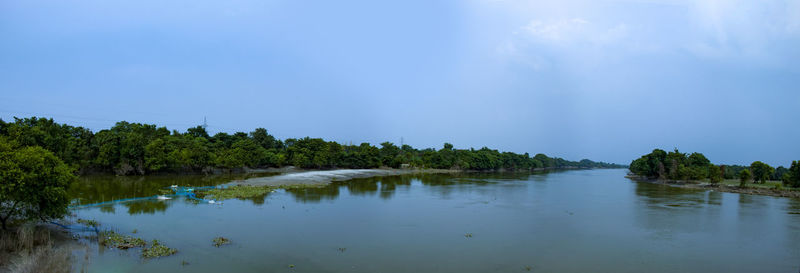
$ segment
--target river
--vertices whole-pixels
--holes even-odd
[[[103,227],[149,240],[155,239],[178,250],[176,255],[148,260],[140,258],[138,249],[104,249],[89,242],[89,272],[506,272],[797,272],[800,267],[800,200],[687,189],[637,182],[625,178],[626,170],[578,170],[546,173],[464,174],[439,174],[358,179],[335,183],[320,189],[280,190],[263,197],[247,200],[227,200],[220,204],[197,203],[183,198],[135,202],[74,210],[78,218],[98,220]],[[224,183],[234,178],[168,177],[143,177],[116,181],[107,177],[84,177],[71,194],[85,202],[153,195],[159,188],[174,184],[201,186]],[[232,244],[214,247],[211,240],[218,236],[229,238]]]

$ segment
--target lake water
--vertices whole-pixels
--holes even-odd
[[[176,255],[142,261],[139,249],[122,250],[101,248],[91,244],[89,272],[529,272],[799,272],[800,261],[800,201],[793,199],[692,190],[635,182],[625,178],[626,170],[578,170],[537,174],[476,174],[412,176],[365,179],[334,183],[326,188],[276,192],[253,200],[226,200],[223,205],[199,204],[185,199],[139,202],[75,210],[79,218],[99,220],[105,229],[112,229],[149,240],[156,239],[179,251]],[[129,179],[117,186],[107,178],[85,178],[72,194],[89,201],[151,195],[161,187],[173,184],[210,185],[222,183],[231,178],[171,177]],[[229,238],[233,243],[217,248],[212,245],[212,239],[218,236]]]

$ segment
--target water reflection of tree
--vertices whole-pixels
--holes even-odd
[[[160,194],[162,190],[172,185],[189,186],[212,186],[236,180],[259,176],[264,176],[269,174],[225,174],[223,175],[164,175],[130,176],[94,175],[83,176],[79,178],[77,182],[72,185],[69,191],[70,196],[74,199],[79,198],[81,204],[88,204],[134,197],[145,197]]]
[[[334,182],[325,187],[319,188],[293,189],[286,190],[297,200],[301,202],[319,202],[322,200],[333,200],[339,197],[341,189],[346,189],[351,195],[358,196],[371,196],[376,195],[383,199],[390,199],[395,195],[398,189],[410,187],[413,181],[417,181],[423,185],[435,187],[445,195],[454,190],[458,190],[460,187],[442,187],[445,186],[464,186],[465,189],[475,185],[486,185],[496,183],[501,180],[516,181],[525,180],[529,177],[530,173],[521,173],[510,172],[506,173],[466,173],[444,174],[422,174],[363,178]]]
[[[318,203],[322,200],[332,200],[336,199],[339,195],[339,186],[335,185],[327,185],[329,186],[318,188],[312,188],[288,189],[287,192],[291,194],[297,201],[304,203]]]
[[[139,214],[153,214],[158,211],[163,212],[169,207],[171,202],[162,201],[158,200],[146,200],[144,201],[140,201],[125,203],[124,204],[128,209],[128,214],[132,215]]]

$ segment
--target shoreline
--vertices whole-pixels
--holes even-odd
[[[800,199],[800,190],[780,189],[758,188],[752,187],[741,188],[738,186],[733,186],[721,184],[715,185],[706,182],[690,181],[678,181],[672,180],[652,179],[634,175],[627,175],[624,177],[639,183],[646,183],[664,185],[682,188],[702,190],[712,190],[722,192],[756,195],[793,198]]]
[[[258,177],[241,180],[232,181],[224,185],[237,186],[269,186],[273,187],[284,186],[296,186],[300,185],[307,186],[323,186],[338,181],[344,181],[361,178],[381,177],[416,174],[442,174],[461,173],[465,171],[461,170],[439,169],[390,169],[386,168],[374,169],[345,169],[323,170],[310,170],[291,168],[272,169],[271,172],[279,172],[280,174],[272,176]]]
[[[485,171],[453,169],[398,169],[388,168],[366,169],[337,169],[327,170],[301,169],[293,167],[284,167],[282,168],[260,169],[251,170],[251,172],[268,173],[279,173],[276,175],[251,178],[240,180],[234,180],[223,185],[232,186],[268,186],[272,187],[289,186],[322,186],[327,185],[333,182],[344,181],[361,178],[380,177],[421,174],[444,174],[467,173],[492,173],[515,172],[542,172],[564,170],[576,170],[593,169],[591,168],[543,168],[527,170],[497,170]]]

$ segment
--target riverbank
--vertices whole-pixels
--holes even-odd
[[[800,189],[789,188],[789,189],[778,187],[779,183],[773,182],[768,185],[760,184],[749,184],[745,187],[739,187],[738,182],[733,186],[730,179],[714,185],[708,182],[700,181],[681,181],[658,179],[652,179],[634,175],[628,175],[625,177],[638,182],[667,185],[675,187],[694,189],[707,190],[744,194],[761,195],[779,197],[787,197],[800,199]]]
[[[319,186],[326,185],[335,181],[343,181],[360,178],[380,177],[391,176],[417,174],[437,174],[456,173],[465,172],[461,170],[437,169],[391,169],[387,168],[375,169],[348,169],[326,170],[307,170],[292,168],[283,168],[281,169],[262,170],[269,172],[279,172],[280,174],[272,176],[259,177],[233,181],[227,185],[235,186],[239,185],[254,186],[269,186],[273,187],[284,186]]]

